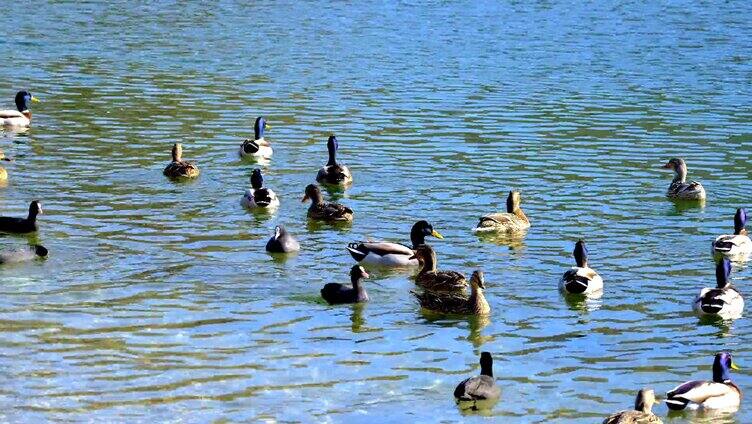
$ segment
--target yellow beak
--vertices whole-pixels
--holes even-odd
[[[444,238],[440,233],[435,230],[432,231],[432,236],[433,236],[439,239],[443,239]]]
[[[741,368],[739,366],[732,362],[730,366],[732,368],[730,369],[736,370],[740,370]]]
[[[32,95],[31,100],[33,103],[37,103],[41,101],[37,98],[33,96]]]

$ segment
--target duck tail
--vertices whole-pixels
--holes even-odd
[[[585,277],[578,275],[574,274],[565,276],[565,286],[566,290],[570,293],[577,294],[581,294],[585,292],[588,288],[589,280]]]
[[[703,312],[710,314],[717,314],[722,310],[724,305],[724,301],[720,299],[713,298],[711,299],[702,299],[700,306]]]
[[[362,251],[362,244],[353,242],[348,245],[347,249],[350,254],[356,262],[360,262],[368,255]]]
[[[669,394],[665,402],[667,406],[670,410],[681,410],[685,409],[689,402],[688,400],[681,397],[673,397]]]

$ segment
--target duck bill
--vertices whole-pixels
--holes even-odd
[[[438,239],[442,239],[444,238],[438,231],[434,230],[432,230],[432,236]]]
[[[662,164],[661,168],[666,169],[671,169],[672,167],[673,166],[669,163],[667,163],[663,165]]]
[[[736,363],[732,362],[730,366],[731,369],[735,370],[739,370],[741,369]]]
[[[309,201],[309,197],[306,193],[306,195],[304,195],[301,201],[301,203],[305,203],[308,199]]]
[[[370,276],[364,269],[362,272],[362,277],[368,279],[366,278],[370,278]]]
[[[41,101],[37,98],[33,96],[32,95],[31,100],[33,103],[37,103]]]

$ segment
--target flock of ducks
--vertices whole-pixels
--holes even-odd
[[[428,221],[420,220],[413,225],[410,232],[410,245],[381,241],[363,241],[351,243],[345,248],[357,263],[350,270],[351,284],[328,283],[320,291],[322,298],[330,304],[366,302],[370,300],[362,280],[370,277],[364,266],[419,268],[414,278],[417,289],[412,292],[422,308],[444,314],[469,315],[488,315],[492,308],[482,293],[486,287],[483,271],[475,270],[468,281],[461,272],[438,269],[437,254],[426,241],[426,237],[443,238]],[[740,317],[744,306],[743,296],[730,283],[731,260],[746,261],[752,252],[752,243],[745,228],[747,217],[745,209],[739,208],[734,217],[734,233],[717,237],[712,243],[712,252],[717,258],[716,287],[702,289],[693,304],[693,309],[699,316],[714,316],[731,319]],[[713,379],[708,381],[689,381],[667,392],[665,402],[670,409],[679,410],[687,408],[730,409],[739,407],[742,391],[731,381],[730,370],[738,369],[729,352],[718,352],[713,361]],[[564,294],[594,297],[602,296],[604,281],[588,264],[588,251],[584,241],[579,240],[572,251],[576,265],[563,273],[558,286]],[[490,352],[482,352],[480,359],[481,375],[461,381],[453,394],[460,404],[469,403],[474,409],[483,402],[493,402],[499,399],[501,392],[493,377],[493,360]],[[481,216],[474,232],[524,233],[531,223],[521,208],[521,194],[511,190],[506,200],[506,211]],[[310,201],[307,215],[310,220],[332,223],[353,221],[354,211],[345,205],[325,201],[318,184],[309,184],[304,191],[303,202]],[[687,182],[687,167],[684,159],[672,158],[663,167],[675,171],[675,176],[667,191],[667,198],[700,201],[707,197],[704,188],[696,181]],[[652,412],[652,405],[657,402],[653,389],[643,389],[638,392],[633,410],[621,411],[606,418],[602,423],[662,423]],[[354,180],[348,166],[337,162],[338,140],[333,134],[327,139],[328,161],[316,174],[316,183],[347,187]],[[254,169],[250,176],[251,186],[239,200],[242,207],[254,210],[274,210],[281,204],[274,191],[265,186],[261,169]],[[244,140],[239,147],[240,158],[269,159],[273,154],[272,144],[263,137],[268,126],[264,117],[258,117],[254,124],[254,138]],[[39,101],[27,91],[19,91],[15,98],[16,110],[0,110],[0,121],[4,127],[29,127],[31,122],[30,104]],[[0,217],[0,232],[22,234],[38,231],[37,217],[43,212],[39,201],[32,201],[26,218]],[[177,143],[172,146],[172,161],[164,168],[164,175],[172,179],[193,179],[201,174],[195,163],[182,159],[182,144]],[[279,224],[266,245],[266,250],[273,253],[288,253],[300,251],[300,244]],[[38,244],[14,251],[0,253],[0,264],[48,256],[48,250]],[[7,172],[0,166],[0,180],[7,178]]]

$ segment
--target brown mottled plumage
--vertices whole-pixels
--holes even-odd
[[[353,219],[353,210],[343,205],[337,203],[325,202],[319,187],[314,184],[309,184],[306,188],[302,203],[310,199],[312,203],[308,211],[308,217],[314,220],[330,222],[351,222]]]
[[[638,393],[635,402],[635,406],[634,410],[625,410],[615,413],[604,419],[603,424],[663,424],[662,420],[652,413],[652,406],[656,401],[653,389],[641,389]]]
[[[171,178],[194,178],[198,176],[200,172],[198,168],[194,163],[182,160],[182,145],[179,143],[175,143],[172,149],[172,161],[164,170],[164,175]]]
[[[530,222],[520,207],[521,197],[519,191],[510,191],[506,201],[506,213],[495,213],[486,215],[480,218],[479,222],[474,231],[477,232],[518,232],[526,229],[530,227]]]
[[[437,260],[435,251],[428,244],[424,244],[417,247],[414,255],[409,259],[417,259],[421,268],[415,279],[416,285],[429,290],[440,291],[460,291],[464,292],[467,285],[466,277],[462,274],[454,271],[437,271]]]
[[[468,297],[466,293],[438,292],[427,290],[422,293],[412,292],[417,298],[422,308],[437,312],[451,314],[474,315],[486,315],[490,313],[490,307],[483,294],[483,289],[485,289],[484,276],[482,271],[476,270],[471,277],[471,293]]]

